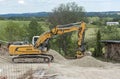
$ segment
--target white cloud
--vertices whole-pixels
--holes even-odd
[[[0,0],[0,2],[4,1],[5,0]]]
[[[18,0],[18,3],[21,4],[25,4],[25,1],[23,0]]]

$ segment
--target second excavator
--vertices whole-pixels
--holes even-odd
[[[77,52],[76,54],[76,58],[84,56],[84,54],[85,48],[83,42],[84,44],[84,34],[86,26],[87,25],[83,22],[78,22],[76,23],[72,23],[64,25],[58,25],[49,31],[42,34],[43,35],[38,36],[34,36],[32,40],[32,44],[27,44],[17,45],[11,44],[9,47],[9,54],[13,57],[12,60],[14,62],[28,62],[26,61],[20,61],[20,60],[29,59],[33,58],[38,59],[39,62],[43,62],[47,63],[53,61],[54,57],[46,52],[49,51],[49,44],[48,44],[50,39],[54,36],[56,35],[60,35],[70,32],[74,31],[78,31],[78,48],[76,52]],[[16,60],[20,59],[19,61]]]

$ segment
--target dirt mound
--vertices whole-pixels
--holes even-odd
[[[54,62],[57,63],[61,63],[66,61],[66,59],[64,57],[54,50],[50,49],[48,53],[48,54],[53,55],[54,58]]]
[[[104,67],[106,63],[96,59],[94,57],[90,56],[86,56],[80,59],[72,60],[68,63],[71,65],[74,65],[84,67]]]
[[[74,66],[87,67],[105,67],[106,63],[96,59],[94,57],[90,56],[86,56],[82,58],[78,59],[70,60],[65,59],[64,57],[54,50],[50,49],[48,53],[54,56],[54,63],[66,64],[69,65]]]

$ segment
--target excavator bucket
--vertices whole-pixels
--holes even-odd
[[[82,45],[79,47],[78,48],[76,52],[75,58],[82,58],[84,56],[85,48],[85,47],[86,46]]]
[[[81,58],[85,55],[80,51],[77,51],[75,57],[76,59]]]

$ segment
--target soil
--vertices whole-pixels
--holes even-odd
[[[52,62],[57,63],[61,63],[59,64],[66,62],[64,61],[68,62],[67,61],[64,57],[54,50],[50,49],[48,52],[48,54],[53,55],[54,59],[54,61]]]
[[[91,56],[87,56],[83,57],[83,58],[70,61],[69,64],[72,65],[83,67],[104,67],[108,64],[105,62],[101,62],[103,61],[98,60]]]
[[[37,71],[43,69],[48,73],[46,74],[57,74],[54,79],[116,79],[120,79],[120,63],[112,64],[113,63],[103,62],[94,58],[90,56],[86,56],[80,59],[70,60],[68,60],[66,59],[57,52],[53,50],[50,50],[49,53],[53,55],[55,59],[54,60],[52,63],[45,64],[41,63],[14,63],[11,61],[11,57],[7,55],[4,55],[0,56],[0,77],[5,77],[7,79],[29,79],[31,78],[26,78],[31,75],[30,72],[35,71]],[[53,79],[54,78],[47,78],[49,79]]]

